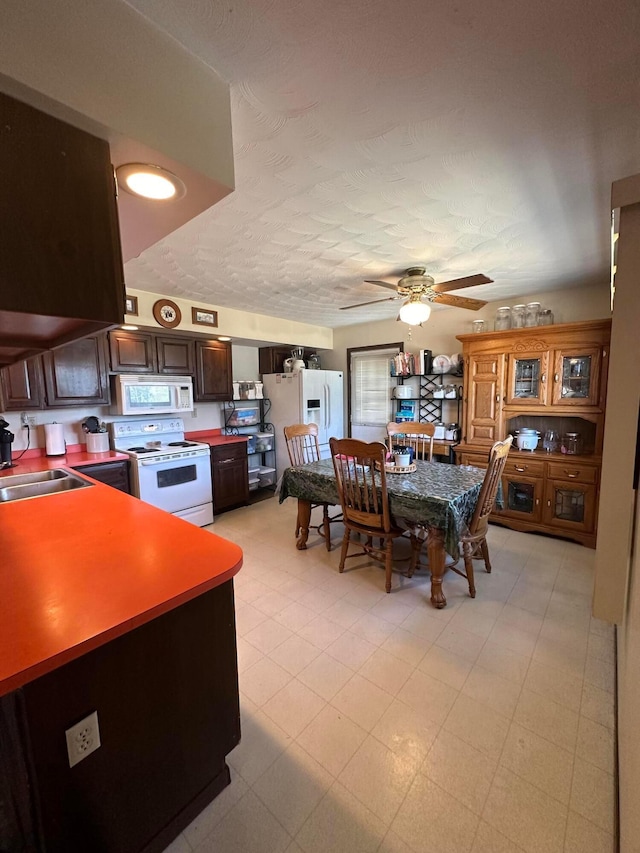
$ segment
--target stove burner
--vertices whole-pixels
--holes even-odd
[[[131,452],[140,453],[147,453],[152,452],[154,451],[150,448],[145,447],[141,446],[135,446],[127,449]]]
[[[172,447],[184,447],[195,446],[195,442],[185,441],[177,441],[173,442],[169,442],[167,446]]]

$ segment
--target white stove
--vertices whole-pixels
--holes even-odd
[[[184,439],[184,423],[181,418],[171,417],[145,420],[125,420],[115,421],[110,424],[112,448],[131,457],[132,484],[135,495],[141,499],[199,526],[203,526],[213,522],[212,486],[209,444],[189,441]]]

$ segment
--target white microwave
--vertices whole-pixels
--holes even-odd
[[[181,413],[193,411],[193,378],[188,376],[132,375],[120,374],[115,376],[116,413],[123,415],[150,415],[172,413]]]

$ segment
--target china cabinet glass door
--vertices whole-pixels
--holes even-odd
[[[557,351],[555,355],[553,382],[553,396],[552,401],[553,405],[572,406],[598,405],[600,362],[600,348],[588,348],[581,351]]]
[[[528,407],[547,404],[546,396],[548,365],[548,352],[537,353],[519,353],[509,355],[507,396],[506,403],[511,406],[519,406]]]
[[[503,478],[503,508],[499,514],[526,521],[539,521],[541,509],[541,499],[542,483],[541,479],[523,477],[508,475]]]
[[[594,525],[596,486],[592,485],[555,481],[548,481],[545,497],[544,518],[545,522],[559,528],[570,529],[576,529],[586,532],[592,532]]]

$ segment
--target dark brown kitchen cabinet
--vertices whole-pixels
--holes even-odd
[[[1,403],[3,411],[20,411],[28,409],[41,409],[44,404],[44,394],[42,364],[40,357],[19,362],[4,368],[0,372]]]
[[[77,467],[76,470],[104,484],[117,489],[127,494],[131,494],[129,474],[129,462],[126,460],[114,460],[114,461]]]
[[[223,401],[232,399],[232,364],[231,347],[229,343],[215,340],[200,341],[196,339],[195,350],[196,355],[195,396],[196,401],[205,402]]]
[[[192,375],[194,371],[195,351],[195,343],[194,339],[176,336],[156,336],[158,370],[159,374],[174,375]]]
[[[245,441],[211,447],[214,513],[220,512],[231,507],[248,503],[249,497],[247,445]]]
[[[78,340],[43,355],[44,375],[48,407],[57,407],[85,405],[106,405],[110,403],[110,397],[105,350],[105,335],[96,335]]]
[[[115,330],[108,335],[109,342],[110,362],[112,371],[126,373],[157,373],[157,364],[155,336],[151,333],[135,331]]]
[[[115,326],[124,318],[124,280],[116,202],[115,183],[108,143],[0,92],[0,170],[2,174],[0,252],[0,365],[15,363],[40,352]]]

